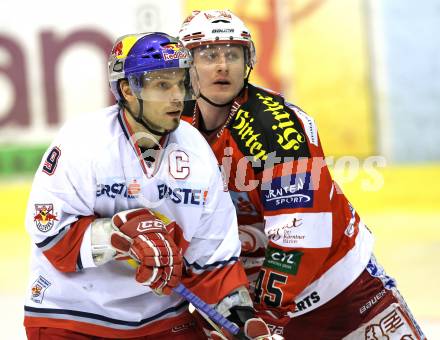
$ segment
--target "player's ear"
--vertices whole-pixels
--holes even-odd
[[[123,79],[119,82],[120,91],[122,95],[127,102],[131,102],[134,98],[135,97],[127,80]]]

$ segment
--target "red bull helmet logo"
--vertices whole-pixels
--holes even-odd
[[[134,35],[126,35],[128,36],[124,36],[121,40],[116,43],[115,44],[112,50],[111,54],[114,58],[118,59],[122,59],[127,57],[128,54],[133,46],[138,40],[138,38]]]
[[[112,51],[112,55],[117,56],[118,56],[122,55],[123,51],[123,45],[122,41],[119,41],[114,47]]]
[[[189,56],[186,50],[185,50],[181,44],[178,44],[170,43],[165,45],[164,44],[162,53],[165,61],[173,60],[178,59],[187,59]]]
[[[49,231],[53,226],[54,225],[54,221],[58,221],[56,212],[54,214],[53,208],[53,204],[35,204],[35,208],[34,223],[35,221],[37,227],[40,231],[45,232]]]
[[[172,50],[174,52],[178,52],[181,48],[181,46],[177,44],[173,43],[168,43],[170,44],[163,45],[163,48],[167,50],[168,48],[168,50]]]

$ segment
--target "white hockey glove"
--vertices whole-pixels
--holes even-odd
[[[122,254],[117,254],[116,250],[111,246],[110,239],[113,229],[111,221],[111,218],[97,218],[92,222],[90,226],[91,230],[91,247],[93,260],[96,266],[102,265],[114,259],[119,255],[120,256]]]

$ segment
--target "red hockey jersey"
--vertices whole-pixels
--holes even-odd
[[[361,220],[353,207],[333,180],[325,162],[324,155],[314,120],[299,108],[289,103],[280,95],[249,84],[244,94],[233,103],[231,111],[223,126],[214,131],[204,134],[223,169],[237,212],[239,224],[251,224],[262,228],[268,240],[264,261],[255,284],[255,302],[265,309],[276,309],[278,313],[292,317],[306,313],[324,304],[348,287],[360,274],[366,266],[372,253],[373,237]],[[203,132],[203,124],[198,107],[193,103],[185,107],[183,118]]]

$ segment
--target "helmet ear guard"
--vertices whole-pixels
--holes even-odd
[[[257,61],[256,56],[256,51],[255,46],[253,41],[251,40],[249,44],[249,46],[247,46],[247,50],[249,54],[249,67],[252,68],[254,67]]]

